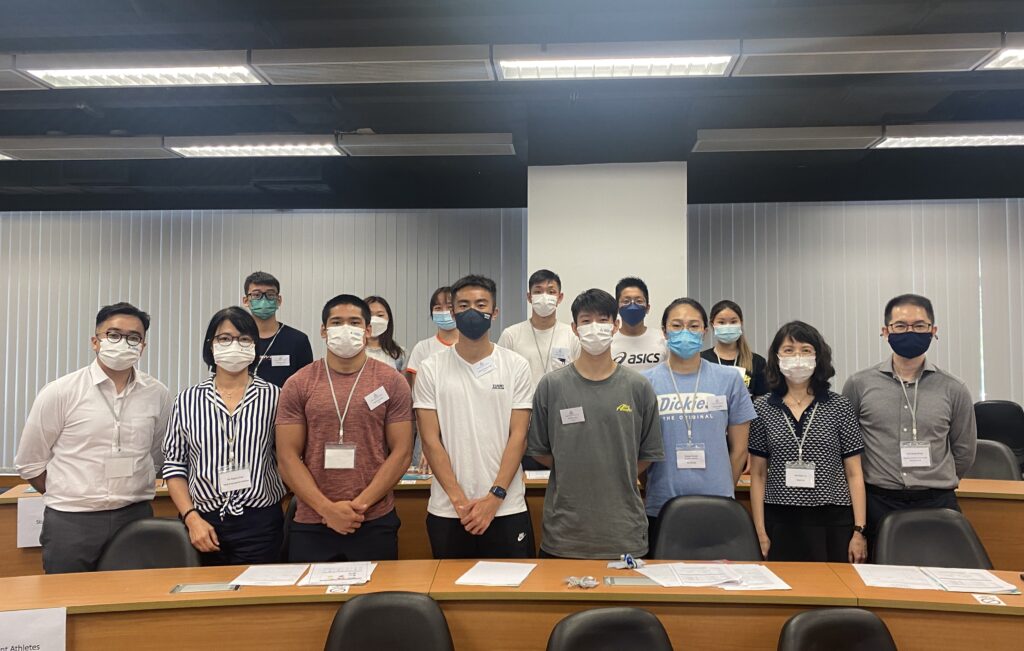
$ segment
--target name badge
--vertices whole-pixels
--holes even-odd
[[[560,410],[561,421],[563,425],[586,422],[582,406],[578,407],[570,408]]]
[[[713,395],[707,399],[708,409],[712,411],[728,411],[728,405],[727,398],[724,396]]]
[[[551,350],[551,361],[562,366],[569,364],[569,348],[563,347],[553,347]]]
[[[481,377],[493,371],[495,367],[494,361],[492,357],[488,357],[472,365],[472,370],[476,378]]]
[[[325,446],[324,457],[324,468],[336,470],[347,469],[355,469],[356,446],[353,444],[329,444]]]
[[[218,482],[220,493],[227,493],[232,491],[249,489],[252,485],[249,468],[245,467],[240,468],[236,466],[221,466],[218,471]]]
[[[270,359],[271,359],[271,367],[285,367],[290,366],[290,355],[272,355]]]
[[[747,371],[746,367],[741,366],[737,365],[731,367],[740,375],[741,379],[746,379]]]
[[[815,462],[810,462],[788,461],[785,467],[785,483],[786,487],[797,488],[815,488]]]
[[[382,404],[389,400],[389,396],[385,388],[382,386],[365,397],[368,408],[372,411]]]
[[[105,478],[110,479],[125,478],[133,476],[134,470],[135,457],[126,455],[123,453],[113,453],[105,459]]]
[[[676,448],[676,455],[677,469],[706,469],[705,449],[703,444],[694,444],[692,445],[681,445]]]
[[[926,468],[931,466],[930,453],[930,447],[927,442],[919,441],[904,441],[900,443],[901,466],[905,468],[923,467]]]

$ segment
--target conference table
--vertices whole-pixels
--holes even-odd
[[[1024,627],[1024,595],[1001,595],[1004,606],[982,605],[970,595],[937,591],[866,588],[849,565],[802,563],[765,563],[793,589],[768,591],[727,591],[715,588],[665,588],[655,585],[606,585],[604,577],[640,577],[633,571],[607,569],[605,561],[543,560],[518,588],[463,586],[454,583],[475,561],[397,561],[380,563],[368,585],[353,586],[347,594],[328,594],[324,587],[243,587],[236,591],[171,594],[177,584],[227,582],[242,572],[243,567],[192,568],[63,575],[0,578],[0,611],[67,607],[67,649],[77,651],[126,647],[144,650],[195,648],[265,648],[322,649],[335,612],[349,598],[371,592],[401,590],[430,594],[444,611],[457,651],[542,650],[553,626],[567,614],[591,608],[624,605],[641,607],[658,615],[676,649],[774,650],[782,625],[792,615],[813,608],[860,606],[876,612],[889,626],[901,651],[931,651],[950,648],[1020,649]],[[566,576],[596,576],[602,583],[592,590],[566,586]],[[1024,589],[1018,573],[997,571],[997,576]]]
[[[964,479],[957,492],[960,506],[983,542],[996,569],[1024,570],[1024,482]],[[399,560],[428,559],[432,556],[425,525],[431,480],[402,480],[395,488],[396,511],[403,524],[399,532]],[[17,486],[0,495],[0,577],[42,573],[40,548],[16,548],[17,502],[19,498],[39,498],[38,494],[25,492],[30,487],[26,484]],[[526,499],[538,545],[540,540],[546,479],[526,479]],[[176,517],[176,511],[164,487],[157,487],[153,510],[157,517]],[[749,510],[749,478],[743,477],[737,486],[736,499]]]

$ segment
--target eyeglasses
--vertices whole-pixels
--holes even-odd
[[[625,307],[631,304],[634,304],[645,308],[647,304],[645,298],[624,298],[619,301],[620,307]]]
[[[686,330],[692,333],[697,334],[702,334],[704,330],[703,325],[695,323],[678,327],[674,325],[669,327],[669,331],[675,331]]]
[[[266,292],[260,291],[254,291],[247,294],[247,297],[251,300],[258,300],[267,299],[276,301],[280,296],[277,292],[271,291]]]
[[[115,331],[107,331],[101,336],[111,343],[118,343],[124,338],[130,347],[137,347],[142,343],[143,338],[137,334],[133,333],[125,334]]]
[[[891,332],[897,334],[902,334],[911,331],[920,334],[929,333],[934,325],[927,322],[917,322],[912,324],[908,324],[904,322],[896,322],[888,325],[888,327]]]
[[[254,346],[254,339],[250,336],[246,335],[234,336],[226,334],[222,334],[214,337],[213,342],[222,346],[227,346],[236,341],[244,348],[248,348]]]

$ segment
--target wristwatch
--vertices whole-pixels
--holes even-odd
[[[497,497],[498,499],[503,500],[507,497],[507,491],[503,488],[495,485],[490,488],[489,493]]]
[[[855,525],[852,530],[856,533],[860,533],[861,535],[866,537],[866,526],[862,525]]]

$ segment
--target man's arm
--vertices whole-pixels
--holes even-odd
[[[367,486],[352,502],[364,511],[384,498],[396,485],[410,465],[413,448],[413,434],[412,421],[385,424],[385,435],[390,453]]]
[[[450,458],[442,443],[439,421],[436,410],[420,408],[416,409],[418,429],[421,439],[422,449],[433,473],[433,479],[439,483],[447,495],[460,518],[464,516],[468,499],[458,482],[451,464]]]
[[[977,429],[973,403],[970,392],[965,385],[961,384],[953,399],[949,437],[951,451],[954,457],[956,474],[958,479],[962,479],[974,463],[976,453]]]
[[[520,468],[525,449],[531,413],[531,409],[513,409],[511,414],[509,438],[504,451],[498,472],[493,485],[508,489]],[[490,493],[469,503],[466,515],[460,519],[468,532],[475,535],[481,535],[486,532],[503,500]]]
[[[64,416],[61,397],[52,385],[48,385],[42,389],[33,403],[20,439],[15,461],[16,468],[20,476],[27,481],[41,494],[46,493],[46,468],[53,455],[52,450],[62,432]]]

